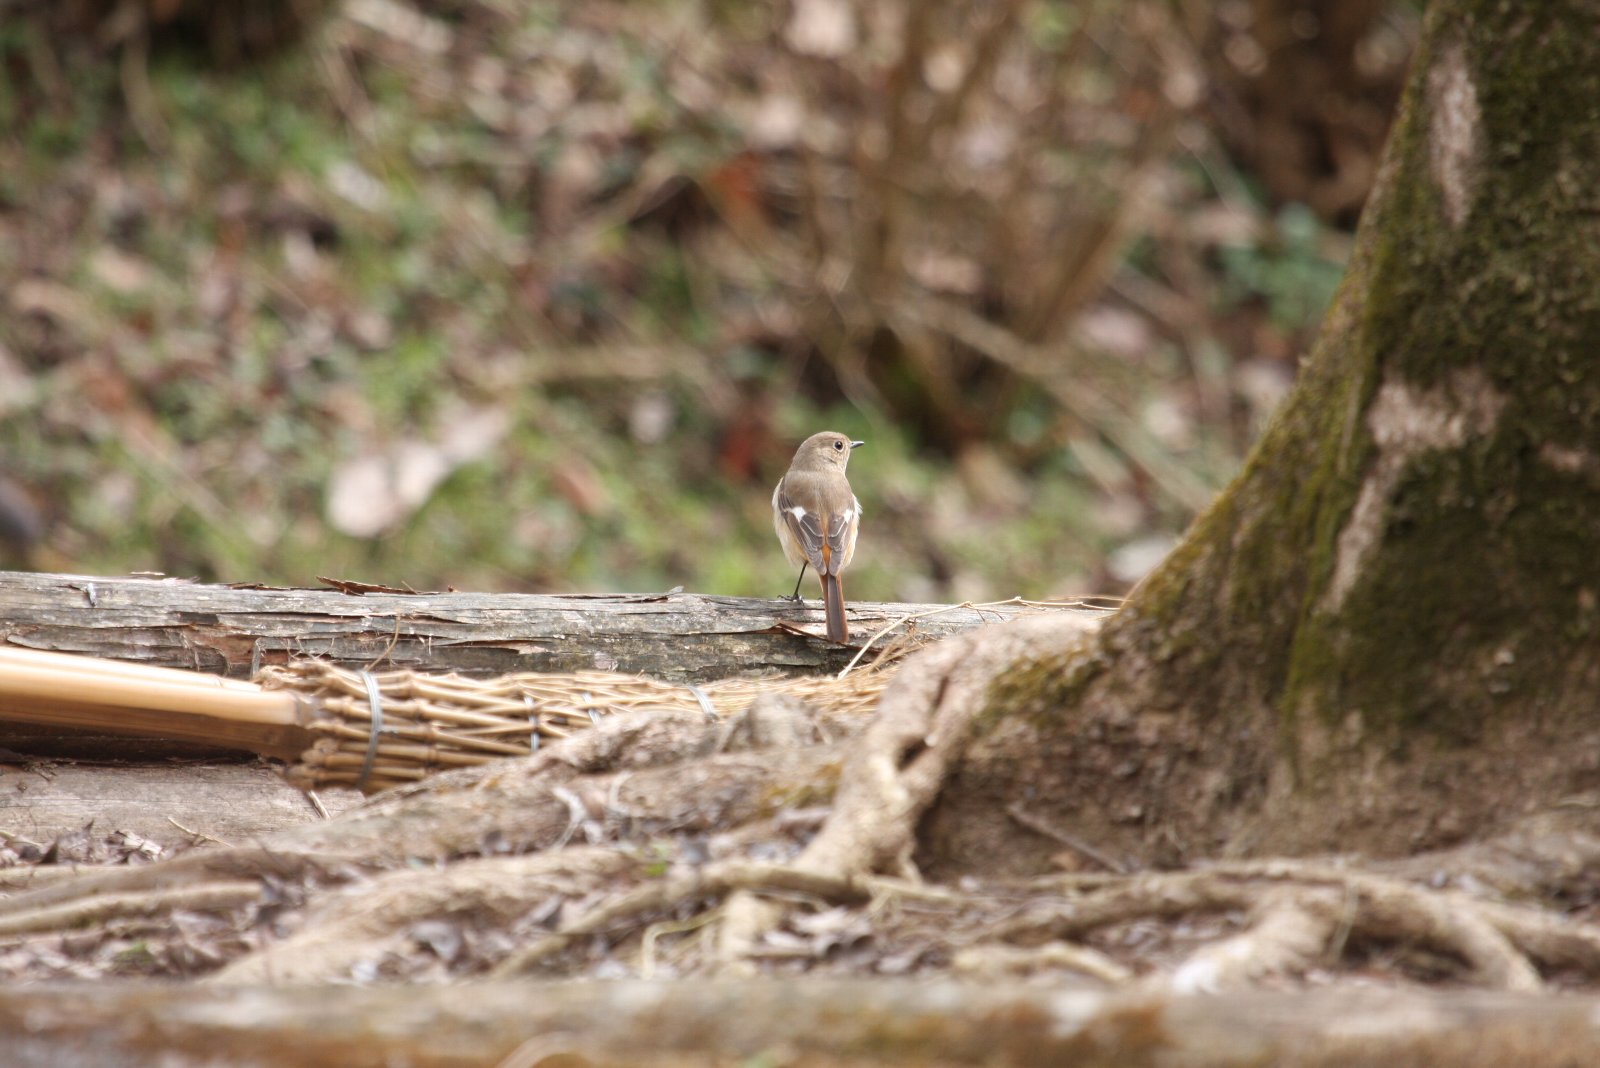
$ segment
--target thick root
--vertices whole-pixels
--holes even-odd
[[[996,677],[1033,658],[1058,654],[1065,645],[1095,628],[1080,616],[1050,615],[1017,620],[944,641],[908,659],[884,694],[877,714],[859,739],[858,748],[841,777],[834,813],[796,864],[809,871],[839,875],[889,870],[909,874],[917,819],[933,801],[969,741],[972,721],[986,709],[988,691]]]
[[[304,925],[283,940],[230,964],[207,979],[218,984],[329,982],[383,974],[388,961],[416,960],[418,944],[429,947],[432,959],[448,969],[468,970],[471,956],[496,946],[474,947],[462,931],[514,931],[519,922],[595,893],[605,882],[636,873],[641,863],[613,848],[575,847],[525,856],[467,859],[440,870],[400,870],[335,890],[305,918]]]
[[[794,864],[798,870],[819,876],[849,878],[887,870],[901,876],[915,877],[912,856],[917,820],[936,797],[965,750],[974,719],[985,709],[987,692],[997,676],[1030,658],[1058,652],[1068,642],[1095,630],[1090,620],[1062,614],[1018,620],[948,640],[914,655],[903,665],[883,695],[877,714],[858,740],[856,751],[843,771],[832,815]],[[745,895],[729,901],[722,932],[721,959],[737,969],[780,919],[780,912]]]

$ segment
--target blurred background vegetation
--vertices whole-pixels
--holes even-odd
[[[308,584],[318,575],[436,588],[786,593],[792,580],[771,532],[768,499],[798,440],[825,427],[868,440],[850,471],[867,516],[851,596],[932,601],[1118,592],[1153,564],[1235,468],[1292,377],[1339,276],[1417,29],[1416,5],[1395,0],[597,0],[566,4],[516,0],[0,0],[0,566]]]

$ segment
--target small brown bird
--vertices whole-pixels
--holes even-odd
[[[816,571],[822,586],[828,639],[841,643],[849,640],[840,572],[852,562],[862,509],[844,474],[852,450],[865,443],[835,432],[822,432],[809,437],[797,450],[790,467],[776,487],[772,499],[775,529],[788,561],[801,567],[792,599],[800,602],[800,583],[808,565]]]

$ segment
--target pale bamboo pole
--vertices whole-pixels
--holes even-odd
[[[0,720],[240,747],[264,755],[294,757],[315,740],[304,726],[303,699],[289,691],[267,691],[255,684],[196,673],[63,654],[0,648]]]
[[[202,688],[235,690],[243,692],[258,692],[261,688],[254,682],[229,678],[199,671],[186,671],[106,658],[31,649],[8,645],[0,645],[0,664],[34,667],[131,679],[147,679],[174,684],[187,684]]]

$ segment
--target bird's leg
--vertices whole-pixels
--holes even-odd
[[[808,564],[803,562],[796,584],[793,594],[787,599],[797,603],[803,604],[803,600],[800,596],[800,586]]]

